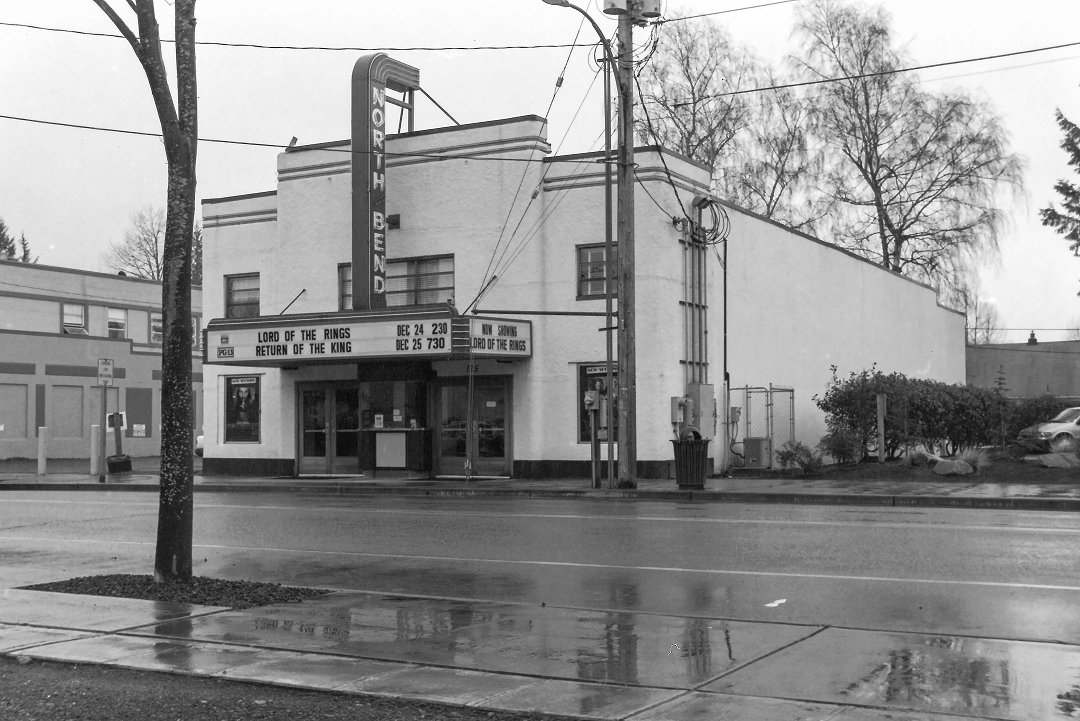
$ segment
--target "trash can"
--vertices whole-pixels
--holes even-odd
[[[680,490],[703,490],[707,468],[707,459],[709,439],[696,439],[686,439],[672,440],[674,451],[676,481]]]

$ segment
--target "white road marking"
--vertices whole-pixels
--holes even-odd
[[[841,581],[867,581],[893,583],[983,587],[1059,591],[1080,592],[1080,586],[948,579],[932,579],[783,572],[626,565],[532,560],[516,560],[409,554],[397,554],[353,551],[336,551],[218,545],[214,544],[195,544],[193,548],[200,549],[262,553],[301,554],[324,556],[395,559],[458,563],[494,564],[608,570],[676,573],[727,576],[740,576]],[[87,544],[133,546],[156,546],[153,541],[113,541],[93,539],[52,539],[32,537],[0,536],[0,541],[30,542],[39,545],[46,543],[81,545]]]

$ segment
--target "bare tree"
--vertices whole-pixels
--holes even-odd
[[[715,171],[725,178],[718,185],[726,190],[731,200],[748,209],[802,231],[814,232],[818,223],[829,211],[831,203],[814,188],[813,182],[822,168],[823,156],[819,148],[814,148],[809,126],[810,112],[806,103],[789,88],[778,88],[756,96],[759,103],[751,108],[752,120],[736,138],[736,148],[728,166],[719,168]],[[783,84],[769,72],[766,76],[767,85],[773,87]]]
[[[123,241],[112,243],[105,259],[106,263],[111,269],[141,278],[159,280],[163,278],[163,257],[166,223],[165,209],[148,206],[133,214],[129,229],[125,232]]]
[[[814,103],[817,128],[831,162],[825,175],[831,193],[845,211],[833,228],[844,246],[878,260],[886,268],[940,284],[964,277],[971,257],[997,252],[997,233],[1003,220],[996,201],[1002,189],[1020,192],[1023,163],[1009,151],[1006,131],[988,105],[956,93],[931,94],[919,88],[910,74],[896,72],[907,64],[905,56],[893,45],[888,15],[881,8],[863,9],[831,0],[813,0],[803,7],[796,33],[802,44],[799,59],[793,60],[806,80],[831,80],[821,85]]]
[[[707,19],[676,19],[659,27],[654,51],[641,72],[642,102],[635,122],[639,135],[710,166],[715,192],[750,210],[809,232],[825,212],[810,182],[820,164],[818,153],[813,152],[807,130],[808,109],[802,100],[790,90],[780,89],[750,94],[745,91],[782,84],[749,51],[736,45],[722,27]]]
[[[168,169],[167,200],[164,247],[162,255],[162,311],[163,319],[160,494],[154,576],[159,582],[191,579],[192,571],[193,473],[191,293],[192,251],[195,210],[197,135],[197,104],[194,0],[173,1],[176,93],[175,103],[170,85],[153,0],[125,0],[116,10],[108,0],[93,0],[128,41],[146,75],[162,132]],[[134,28],[119,13],[134,15]]]
[[[129,229],[125,232],[123,241],[112,244],[104,259],[107,266],[116,271],[146,279],[162,280],[164,271],[163,254],[165,242],[166,214],[163,208],[148,206],[133,214]],[[192,241],[192,285],[202,285],[202,227],[195,222]]]
[[[749,124],[751,116],[746,97],[730,92],[757,86],[758,64],[748,51],[736,45],[721,27],[711,22],[677,21],[673,18],[660,28],[654,52],[640,74],[642,109],[635,120],[637,134],[714,168],[723,164],[734,151],[733,138]]]
[[[997,307],[991,302],[976,296],[966,310],[967,343],[974,345],[982,345],[1000,343],[1002,335]]]

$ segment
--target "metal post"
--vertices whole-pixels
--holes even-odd
[[[106,483],[106,445],[107,423],[106,417],[107,397],[107,384],[101,383],[101,389],[100,430],[99,439],[99,483]]]
[[[100,446],[99,437],[102,431],[100,425],[91,425],[90,430],[90,464],[89,475],[96,475],[102,461],[100,457]]]
[[[37,475],[41,476],[46,474],[47,442],[47,427],[42,426],[38,428],[38,445],[37,468]]]

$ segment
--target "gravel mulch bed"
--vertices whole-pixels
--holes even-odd
[[[189,583],[155,583],[151,575],[113,574],[81,577],[23,587],[32,590],[149,600],[244,609],[259,606],[296,602],[330,593],[330,590],[286,586],[272,583],[226,580],[194,576]]]

